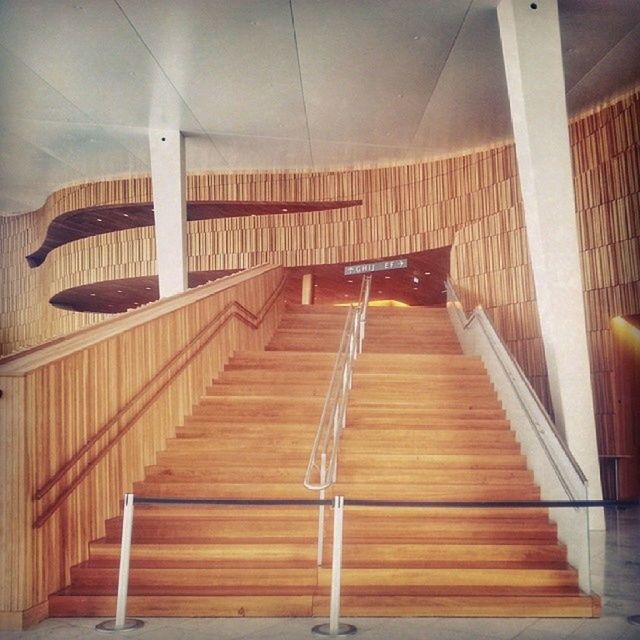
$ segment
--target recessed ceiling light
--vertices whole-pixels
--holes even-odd
[[[123,293],[123,291],[119,289],[115,291],[117,291],[117,293]]]
[[[90,296],[95,297],[96,295],[96,293],[95,292],[91,292],[90,295]]]
[[[348,279],[347,282],[349,283],[353,283],[353,280],[352,279]]]
[[[288,209],[286,208],[282,208],[282,212],[288,212]]]
[[[385,275],[384,277],[385,279],[389,279],[392,277],[388,275]]]
[[[148,286],[144,288],[147,290],[151,290],[151,288],[152,287]]]
[[[426,271],[425,270],[424,275],[431,275],[431,272]]]
[[[101,222],[104,220],[101,218],[96,218],[97,222]]]
[[[129,214],[128,213],[124,213],[123,216],[125,217],[129,217]]]
[[[382,294],[382,290],[378,290],[377,292],[378,294]]]

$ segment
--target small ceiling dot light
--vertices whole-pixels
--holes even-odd
[[[125,217],[129,217],[129,214],[128,213],[124,213],[123,216]]]
[[[148,286],[144,288],[147,290],[151,290],[151,288],[152,287]]]
[[[282,212],[288,212],[288,208],[282,208]]]
[[[352,279],[348,279],[347,282],[349,283],[353,283],[353,280]]]
[[[123,290],[117,289],[119,290],[116,290],[117,293],[123,293]]]
[[[425,270],[424,275],[431,275],[431,272],[426,271]]]
[[[95,292],[91,292],[90,295],[90,296],[95,297],[96,295],[96,293]]]
[[[96,218],[97,222],[101,222],[104,220],[101,218]]]
[[[388,275],[385,275],[384,277],[385,279],[389,279],[392,277]]]

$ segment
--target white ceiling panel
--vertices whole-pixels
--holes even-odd
[[[426,153],[440,155],[451,149],[467,149],[481,145],[482,141],[503,139],[512,135],[508,100],[496,11],[491,0],[475,2],[466,17],[454,46],[414,138],[414,144],[423,147]]]
[[[304,169],[312,168],[308,142],[304,140],[271,138],[267,137],[235,136],[211,135],[210,137],[215,147],[227,160],[229,164],[238,170],[282,170],[296,166]],[[208,167],[212,169],[225,170],[225,167],[215,164],[215,160],[211,154],[213,147],[211,142],[200,137],[194,138],[186,137],[186,157],[188,170],[204,170]]]
[[[0,84],[2,95],[0,102],[0,122],[6,123],[7,120],[26,120],[74,122],[83,123],[90,122],[90,118],[6,49],[0,45]]]
[[[411,142],[461,21],[471,0],[446,0],[430,2],[419,0],[348,2],[341,0],[295,0],[293,4],[299,46],[303,85],[311,134],[314,139],[341,140],[357,143],[389,143],[389,136],[399,145]]]
[[[118,0],[142,39],[180,94],[188,97],[190,107],[206,131],[247,135],[271,135],[281,137],[306,137],[306,125],[298,72],[295,42],[288,0],[244,0],[236,2],[201,0]]]
[[[134,156],[123,146],[111,137],[100,127],[91,124],[63,123],[22,122],[13,126],[13,132],[23,141],[74,170],[78,178],[95,179],[112,173],[119,174],[132,174],[141,173],[149,169],[148,163]]]
[[[567,103],[571,114],[583,111],[597,103],[625,90],[630,90],[639,85],[640,65],[640,23],[622,39],[574,85],[567,91]]]
[[[50,192],[70,182],[149,171],[148,129],[177,127],[187,135],[187,168],[192,171],[301,170],[387,164],[456,153],[503,141],[512,135],[496,12],[497,0],[0,0],[0,124],[4,138],[0,151],[0,214],[39,207]],[[570,114],[640,85],[640,0],[558,0]]]
[[[111,0],[23,0],[0,3],[0,43],[34,72],[93,120],[97,122],[144,127],[170,127],[197,131],[198,125],[179,95],[167,79],[139,38],[116,3]]]
[[[640,1],[628,2],[617,0],[563,0],[559,5],[559,14],[565,73],[565,84],[568,95],[579,84],[589,85],[593,94],[601,94],[593,101],[606,97],[608,92],[598,84],[588,81],[588,75],[602,60],[609,69],[624,69],[629,61],[621,66],[613,66],[606,59],[610,51],[615,48],[617,43],[624,39],[638,41],[637,34],[631,35],[640,22]],[[635,61],[636,70],[640,65],[640,57],[636,55],[631,61]]]
[[[82,175],[72,166],[38,146],[33,144],[0,125],[0,134],[2,141],[0,148],[0,191],[4,197],[17,203],[17,208],[9,209],[11,213],[32,210],[42,205],[47,195],[59,185],[81,179]],[[24,167],[29,167],[29,172],[24,171]]]
[[[421,149],[417,148],[388,145],[361,144],[332,141],[320,141],[316,140],[313,144],[313,154],[316,168],[334,169],[346,166],[361,167],[376,165],[386,165],[398,162],[408,162],[421,159],[424,155]]]

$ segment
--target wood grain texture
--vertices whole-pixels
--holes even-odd
[[[546,368],[525,233],[514,149],[508,144],[455,157],[402,166],[313,173],[200,174],[188,176],[187,198],[199,201],[214,199],[268,201],[363,200],[362,206],[324,212],[194,221],[189,223],[189,270],[238,269],[268,261],[293,266],[367,260],[448,246],[455,241],[451,269],[463,302],[469,307],[481,303],[549,410],[550,406]],[[573,120],[570,126],[583,271],[589,345],[593,378],[599,451],[602,455],[614,452],[615,432],[612,398],[612,344],[609,322],[611,316],[640,314],[640,166],[640,95],[637,91]],[[64,212],[95,206],[138,204],[152,200],[149,177],[137,177],[67,187],[52,194],[41,210],[15,218],[0,218],[0,285],[3,291],[3,306],[0,310],[0,348],[5,354],[104,320],[104,314],[79,314],[52,308],[46,301],[61,290],[107,280],[154,275],[155,252],[152,227],[124,230],[77,241],[56,249],[40,269],[30,270],[23,257],[38,247],[51,220]]]
[[[614,421],[613,380],[614,358],[610,321],[614,316],[640,314],[640,93],[634,93],[609,106],[574,120],[570,126],[578,227],[587,322],[587,335],[591,366],[599,454],[606,457],[620,452],[616,443],[629,438],[630,422]],[[477,304],[482,304],[502,337],[552,414],[541,333],[539,325],[521,200],[518,196],[511,205],[467,226],[458,232],[452,250],[452,274],[467,311]],[[612,474],[603,474],[603,489],[606,497],[614,497],[615,491]],[[512,189],[517,189],[517,177],[514,173]]]
[[[122,316],[60,342],[46,345],[0,363],[0,387],[4,391],[0,409],[2,419],[1,502],[3,521],[10,525],[2,528],[0,610],[7,612],[25,611],[45,600],[49,594],[69,581],[69,567],[85,558],[89,541],[104,535],[104,519],[117,514],[122,493],[143,476],[144,465],[151,463],[196,401],[238,348],[259,349],[270,339],[282,313],[282,295],[274,301],[273,294],[283,288],[283,271],[276,267],[260,267],[249,273],[239,274]],[[189,347],[209,325],[218,327],[215,336],[191,354]],[[172,376],[158,385],[158,375],[169,363]],[[185,366],[175,367],[176,354],[189,353]],[[54,504],[58,508],[44,521],[41,517]],[[154,402],[146,406],[147,387],[154,396]],[[126,415],[120,409],[131,406],[133,412]],[[232,312],[238,306],[245,310],[244,315]]]

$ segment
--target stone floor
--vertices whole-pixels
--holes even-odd
[[[607,532],[592,532],[591,541],[593,590],[603,596],[603,617],[592,620],[570,619],[368,618],[348,619],[359,628],[354,638],[365,640],[623,640],[640,639],[640,626],[629,625],[627,616],[640,614],[640,507],[623,511],[607,510]],[[320,621],[313,619],[221,619],[149,618],[142,629],[106,635],[95,630],[96,619],[50,619],[25,632],[0,632],[0,640],[28,639],[37,640],[70,640],[86,638],[134,638],[138,640],[294,640],[314,638],[310,629]]]

